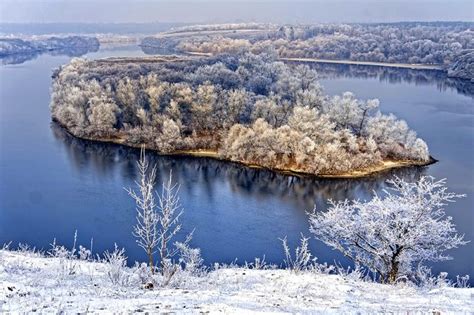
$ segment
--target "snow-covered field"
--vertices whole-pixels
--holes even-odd
[[[58,258],[46,258],[36,253],[0,250],[0,312],[34,312],[47,313],[63,311],[67,313],[88,312],[115,312],[234,313],[378,313],[382,312],[399,313],[435,312],[448,313],[470,313],[474,311],[474,289],[442,287],[429,290],[416,288],[410,285],[388,286],[349,278],[306,271],[297,273],[286,270],[261,270],[241,268],[223,268],[207,273],[201,277],[183,277],[178,287],[145,289],[138,280],[137,269],[125,268],[124,285],[113,284],[106,273],[111,270],[108,264],[78,260],[69,261]]]

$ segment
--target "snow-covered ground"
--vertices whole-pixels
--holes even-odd
[[[410,285],[400,285],[394,286],[377,284],[335,275],[330,275],[306,271],[297,273],[286,270],[260,270],[241,268],[224,268],[209,272],[201,277],[184,277],[179,286],[172,288],[155,288],[151,290],[143,288],[138,280],[137,269],[125,268],[124,285],[113,284],[106,273],[111,270],[108,264],[78,260],[69,261],[58,258],[46,258],[36,253],[0,250],[0,312],[34,312],[47,313],[63,311],[67,313],[90,312],[144,312],[157,313],[161,312],[188,313],[290,313],[378,313],[382,312],[399,313],[437,312],[446,313],[470,313],[474,311],[474,289],[442,287],[429,290],[416,288]]]

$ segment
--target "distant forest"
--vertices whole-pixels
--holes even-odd
[[[458,22],[414,23],[372,24],[333,24],[299,25],[242,24],[206,25],[179,28],[157,36],[144,38],[142,45],[146,47],[159,47],[184,52],[212,53],[235,52],[245,49],[258,53],[272,49],[281,57],[292,58],[310,58],[399,63],[450,65],[463,55],[474,50],[474,23]],[[195,32],[185,36],[184,32]]]

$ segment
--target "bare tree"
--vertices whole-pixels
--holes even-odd
[[[137,221],[133,228],[133,234],[137,239],[137,244],[144,249],[148,257],[150,269],[153,275],[155,267],[153,260],[153,256],[160,241],[160,236],[158,228],[160,218],[156,210],[157,206],[154,195],[154,187],[156,176],[156,166],[153,166],[150,171],[149,163],[145,156],[145,150],[143,146],[140,155],[140,159],[137,163],[139,174],[139,181],[135,181],[139,191],[137,192],[131,189],[126,189],[130,196],[135,200],[137,213],[136,220]]]
[[[163,183],[161,195],[159,196],[158,229],[159,253],[161,266],[160,270],[164,278],[164,285],[166,285],[171,279],[178,269],[178,265],[173,262],[173,257],[178,253],[179,249],[175,247],[171,248],[171,243],[173,239],[180,230],[182,226],[178,221],[183,213],[183,209],[180,204],[179,191],[179,185],[172,182],[172,172],[171,172],[167,181]],[[192,237],[192,233],[190,233],[183,244],[188,244]]]
[[[137,239],[137,244],[144,249],[148,257],[150,270],[154,275],[155,267],[153,258],[154,254],[158,252],[160,261],[160,272],[163,277],[163,285],[167,285],[173,276],[179,269],[179,263],[175,263],[174,258],[180,251],[183,247],[187,247],[192,238],[192,232],[188,234],[183,243],[173,242],[174,238],[181,229],[180,218],[183,213],[183,209],[180,204],[179,191],[179,185],[173,183],[171,170],[168,179],[162,185],[162,191],[156,201],[154,187],[156,176],[156,166],[151,167],[145,156],[145,151],[143,147],[141,150],[140,159],[137,163],[140,179],[135,183],[138,187],[138,192],[130,189],[126,189],[130,196],[135,200],[137,214],[136,218],[137,222],[133,229],[133,234]]]

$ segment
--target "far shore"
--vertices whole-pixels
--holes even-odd
[[[372,66],[388,67],[399,68],[412,69],[421,70],[431,70],[444,71],[444,69],[441,65],[419,64],[396,63],[378,62],[361,61],[347,60],[333,60],[329,59],[307,58],[282,57],[278,59],[284,61],[307,62],[321,63],[336,64],[359,65]]]
[[[281,57],[277,59],[285,62],[308,62],[312,63],[333,64],[352,65],[367,66],[384,67],[404,69],[420,70],[447,71],[442,65],[420,64],[397,63],[379,62],[348,60],[321,59],[317,58],[307,58],[285,57]],[[215,54],[207,52],[187,51],[181,52],[186,55],[200,57],[211,57]]]
[[[281,57],[280,57],[278,60],[286,62],[304,62],[332,64],[358,65],[363,66],[369,66],[386,67],[407,69],[420,70],[424,70],[445,71],[442,65],[418,64],[397,63],[379,62],[360,61],[350,60],[334,60],[330,59],[308,58]],[[210,57],[214,55],[212,53],[189,51],[185,51],[184,53],[191,56],[195,56]]]
[[[199,36],[206,35],[223,35],[227,34],[246,33],[259,33],[267,31],[266,29],[250,28],[248,29],[232,29],[210,30],[203,30],[199,31],[197,30],[185,31],[175,32],[177,31],[171,32],[169,31],[156,34],[154,37],[157,38],[181,37]]]
[[[163,153],[148,147],[144,143],[145,149],[152,151],[160,155],[167,156],[179,156],[204,157],[231,163],[236,163],[250,168],[261,169],[265,169],[283,174],[301,177],[308,176],[320,178],[335,179],[351,179],[368,177],[394,169],[407,167],[426,166],[436,163],[438,161],[430,156],[430,160],[426,162],[410,160],[385,160],[379,165],[364,169],[360,169],[345,173],[335,174],[316,174],[292,168],[287,169],[273,168],[246,162],[226,159],[220,156],[216,150],[203,149],[201,150],[180,150],[167,153]],[[74,137],[89,141],[104,143],[109,143],[121,145],[138,149],[142,147],[141,145],[133,145],[125,142],[125,139],[116,137],[112,138],[97,139],[93,138],[76,136],[54,119],[54,121],[69,134]]]

